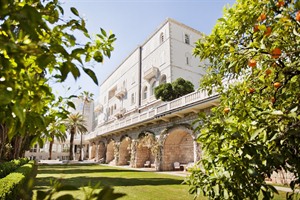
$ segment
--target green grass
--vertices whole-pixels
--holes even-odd
[[[123,169],[124,168],[111,167],[96,165],[41,165],[38,170],[38,174],[36,178],[36,182],[34,190],[38,190],[49,189],[50,183],[50,179],[62,179],[62,183],[69,184],[79,187],[86,186],[90,183],[95,186],[100,181],[102,186],[106,185],[113,186],[115,192],[125,193],[127,195],[119,199],[121,200],[132,200],[136,199],[151,200],[157,200],[161,199],[166,200],[183,200],[181,199],[190,200],[194,197],[188,193],[188,185],[181,185],[185,177],[181,177],[151,172],[147,172]],[[77,191],[72,192],[73,196],[77,196],[81,193]],[[207,199],[205,198],[197,198],[200,199]]]
[[[139,199],[148,200],[193,200],[193,195],[188,194],[188,186],[182,184],[184,177],[163,174],[152,172],[138,171],[120,168],[97,165],[41,165],[38,169],[34,191],[35,195],[37,190],[44,190],[50,188],[50,179],[59,179],[64,183],[73,185],[79,187],[83,187],[90,184],[95,185],[100,181],[102,186],[108,185],[109,186],[113,186],[115,192],[127,194],[119,200],[141,200]],[[75,196],[79,199],[83,199],[82,192],[76,191],[72,191],[73,196]],[[280,191],[280,195],[275,195],[275,200],[281,200],[285,199],[285,193]],[[196,200],[203,200],[209,198],[200,197]]]

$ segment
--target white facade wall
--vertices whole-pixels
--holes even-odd
[[[162,81],[171,82],[180,77],[191,81],[197,89],[199,85],[199,80],[204,71],[199,68],[200,61],[192,56],[192,52],[194,48],[194,44],[203,34],[191,28],[172,19],[168,19],[139,47],[133,51],[105,81],[100,86],[100,103],[102,110],[98,116],[98,126],[104,124],[112,123],[120,117],[134,116],[139,114],[139,110],[144,111],[149,109],[154,106],[157,106],[160,102],[154,98],[153,88],[159,85]],[[117,90],[125,89],[125,96],[119,96]],[[190,42],[189,44],[185,44],[185,34],[188,34]],[[187,64],[186,57],[189,59]]]
[[[199,81],[201,76],[205,73],[205,69],[198,67],[204,63],[200,63],[199,58],[195,58],[193,55],[193,50],[195,47],[195,43],[202,35],[201,33],[193,29],[178,23],[171,23],[170,26],[171,36],[172,34],[171,43],[171,53],[170,51],[172,65],[171,70],[171,82],[175,81],[177,78],[181,77],[192,82],[195,87],[195,89],[199,87]],[[189,43],[186,43],[186,34],[188,37]]]

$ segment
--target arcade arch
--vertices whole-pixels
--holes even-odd
[[[163,145],[162,166],[162,170],[173,170],[174,168],[174,162],[178,162],[182,164],[186,164],[190,162],[194,162],[194,141],[190,130],[186,128],[181,127],[177,127],[169,131],[167,135]]]
[[[129,165],[130,161],[131,153],[131,138],[127,136],[123,136],[123,138],[122,136],[120,140],[119,153],[119,161],[118,165]]]

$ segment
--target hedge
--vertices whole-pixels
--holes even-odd
[[[28,182],[32,176],[34,176],[37,169],[37,168],[34,161],[31,161],[26,164],[18,168],[13,172],[9,174],[5,177],[1,179],[0,180],[0,200],[11,200],[22,199],[26,199],[26,195],[29,195],[30,191],[29,192]]]
[[[3,178],[9,174],[14,171],[19,167],[29,162],[28,158],[22,158],[17,160],[12,160],[8,162],[0,163],[0,178]]]

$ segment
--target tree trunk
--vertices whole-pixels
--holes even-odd
[[[51,160],[52,158],[52,154],[53,142],[54,144],[53,137],[51,141],[49,144],[49,158],[47,159]]]
[[[7,129],[5,125],[4,124],[0,124],[0,137],[1,135],[0,140],[0,160],[4,160],[5,158],[5,153],[6,155],[5,149],[6,149],[5,147],[8,142],[7,139]]]
[[[70,138],[70,143],[69,156],[69,160],[73,160],[73,148],[74,136],[76,131],[75,128],[72,128],[70,132],[71,137]]]

